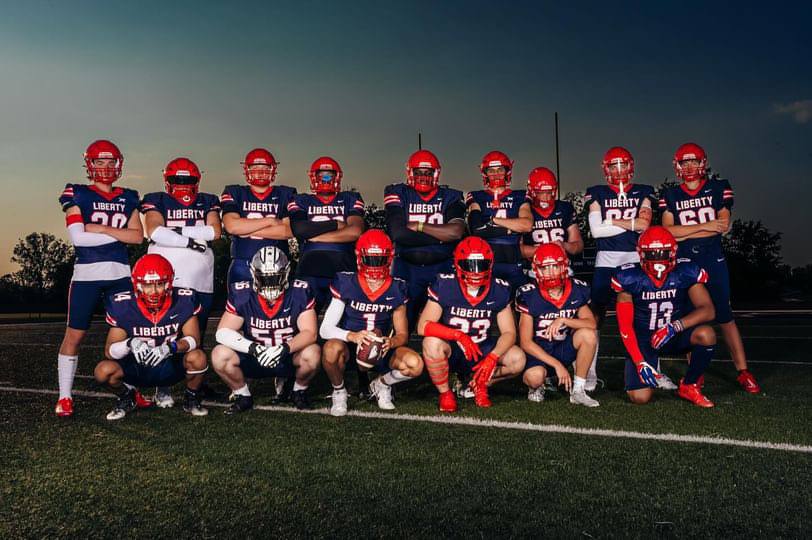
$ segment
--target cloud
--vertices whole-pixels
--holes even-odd
[[[812,99],[806,99],[792,102],[787,104],[777,104],[773,105],[773,112],[776,114],[791,116],[796,123],[801,124],[805,124],[811,120],[812,120]]]

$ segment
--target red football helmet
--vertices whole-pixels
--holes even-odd
[[[627,149],[618,146],[610,148],[605,154],[602,161],[602,168],[606,179],[609,184],[616,186],[622,185],[626,186],[630,183],[634,173],[634,160],[631,154]],[[617,166],[610,170],[611,165]]]
[[[489,286],[491,280],[494,258],[492,250],[487,242],[480,237],[470,236],[460,241],[454,251],[454,263],[463,291],[469,288],[485,286]]]
[[[255,148],[247,153],[243,162],[243,168],[247,183],[255,186],[262,187],[267,186],[275,180],[278,163],[273,156],[268,150],[261,148]],[[264,167],[252,169],[250,168],[255,165],[265,165],[269,168]]]
[[[662,285],[668,274],[676,265],[677,243],[673,235],[665,228],[661,226],[651,226],[639,236],[637,248],[642,268],[658,286]]]
[[[678,148],[673,159],[673,163],[677,177],[681,178],[685,182],[692,182],[706,178],[706,170],[707,158],[704,150],[698,145],[694,143],[685,143]],[[690,164],[683,165],[682,161],[694,160],[698,162],[698,165]]]
[[[312,191],[317,194],[331,194],[338,193],[340,190],[343,172],[337,161],[327,156],[323,156],[315,160],[311,165],[309,171],[309,175]],[[321,174],[323,171],[332,174]]]
[[[145,254],[135,264],[131,273],[133,286],[138,300],[147,307],[147,309],[154,312],[160,310],[171,297],[172,285],[174,277],[174,272],[172,266],[166,258],[157,254]]]
[[[384,280],[389,278],[394,255],[394,250],[392,241],[383,230],[377,229],[370,229],[362,234],[358,239],[356,243],[355,251],[359,273],[366,278],[374,280]]]
[[[533,206],[546,210],[554,204],[557,195],[558,185],[555,175],[550,169],[543,167],[537,167],[532,170],[528,177],[527,194],[531,198]]]
[[[191,204],[195,199],[198,192],[201,172],[195,163],[188,158],[178,157],[169,162],[163,171],[165,182],[165,188],[168,193],[179,202],[186,205]]]
[[[562,247],[554,243],[540,244],[534,252],[532,263],[532,267],[535,274],[535,278],[540,289],[552,289],[564,286],[568,277],[569,259]]]
[[[439,185],[439,179],[441,171],[441,166],[439,161],[435,154],[427,150],[419,150],[411,155],[408,160],[406,165],[407,175],[407,185],[413,188],[420,193],[429,193],[436,189]],[[430,172],[421,171],[420,173],[416,172],[417,169],[428,169]]]
[[[89,145],[84,153],[85,166],[87,173],[87,177],[92,181],[107,184],[111,184],[121,177],[124,158],[118,147],[109,140],[96,140]],[[114,159],[115,163],[111,166],[105,167],[97,167],[92,161],[98,159]]]
[[[480,170],[482,174],[485,187],[492,189],[502,187],[507,187],[511,181],[513,163],[506,154],[500,151],[492,151],[483,156],[480,166]],[[489,167],[505,167],[505,174],[500,178],[497,177],[490,179],[486,172]]]

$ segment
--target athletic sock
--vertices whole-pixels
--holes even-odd
[[[68,355],[58,354],[58,375],[59,399],[67,398],[71,398],[73,383],[78,363],[78,355]]]
[[[393,369],[381,377],[381,381],[385,384],[389,386],[408,380],[412,378],[403,374],[399,369]]]
[[[704,373],[711,361],[714,350],[713,346],[709,347],[698,345],[694,345],[691,350],[691,359],[685,376],[683,380],[684,384],[696,384],[703,373]]]
[[[309,385],[307,384],[302,384],[295,380],[293,388],[293,391],[303,391],[307,389]],[[343,388],[343,384],[342,382],[342,386]]]
[[[249,388],[247,384],[244,384],[243,386],[235,390],[234,389],[234,394],[240,396],[250,397],[251,395]]]

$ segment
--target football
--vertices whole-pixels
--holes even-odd
[[[365,342],[358,346],[356,356],[356,361],[360,368],[370,369],[375,366],[381,355],[383,342],[379,341]],[[376,328],[371,331],[371,332],[381,339],[382,335],[380,330]]]

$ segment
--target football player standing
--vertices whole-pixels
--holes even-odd
[[[150,240],[148,253],[160,254],[171,263],[175,273],[173,286],[194,290],[201,307],[198,317],[201,340],[205,333],[209,314],[211,310],[214,290],[214,254],[208,243],[219,238],[221,234],[220,209],[219,199],[216,195],[199,192],[201,172],[195,163],[187,158],[180,157],[170,161],[163,171],[166,191],[146,194],[141,204],[147,234]],[[171,407],[175,404],[169,389],[161,387],[156,390],[154,401],[156,405],[163,408]]]
[[[676,174],[682,181],[681,185],[668,188],[659,202],[663,214],[662,223],[678,240],[678,256],[690,259],[704,269],[708,275],[707,287],[715,308],[716,320],[720,326],[738,374],[737,381],[747,393],[759,393],[760,388],[755,378],[749,371],[741,336],[734,320],[730,300],[729,274],[721,242],[721,235],[729,231],[732,221],[732,208],[734,200],[734,192],[727,180],[708,179],[706,170],[707,158],[703,149],[695,143],[685,143],[677,149],[673,161]]]
[[[629,264],[620,269],[611,280],[611,285],[617,294],[617,315],[620,334],[627,352],[625,372],[625,388],[632,403],[645,405],[651,398],[653,388],[659,387],[657,379],[663,376],[659,371],[659,355],[665,353],[680,354],[691,353],[686,375],[679,383],[678,395],[698,406],[706,408],[715,406],[701,391],[699,382],[712,357],[716,339],[713,329],[707,324],[714,319],[714,307],[705,285],[708,279],[708,273],[693,262],[677,262],[677,242],[668,230],[660,226],[652,226],[639,237],[638,248],[640,264]]]
[[[118,397],[117,405],[107,416],[107,420],[118,420],[136,408],[136,386],[170,386],[186,378],[183,409],[194,416],[205,416],[208,412],[201,404],[200,388],[207,365],[205,354],[198,347],[201,339],[197,315],[201,307],[193,290],[173,287],[173,269],[165,258],[156,254],[146,254],[135,263],[132,274],[134,292],[123,292],[115,295],[107,301],[107,321],[110,326],[105,346],[106,359],[96,366],[95,377],[97,382],[108,385]]]
[[[224,414],[233,415],[252,409],[254,402],[245,378],[279,377],[296,378],[289,398],[297,409],[311,409],[306,391],[319,366],[321,348],[316,344],[317,322],[314,302],[308,283],[296,279],[289,287],[290,262],[284,252],[276,246],[266,246],[259,249],[249,263],[250,281],[236,282],[230,287],[226,310],[220,321],[216,335],[219,344],[212,350],[212,366],[231,389],[235,399]],[[286,398],[274,400],[274,404],[288,402]]]
[[[66,225],[71,243],[75,248],[76,258],[68,296],[68,318],[65,333],[58,354],[58,374],[59,394],[55,412],[57,416],[71,416],[73,412],[72,386],[77,366],[79,347],[90,325],[92,314],[98,302],[120,292],[131,290],[130,269],[126,244],[141,244],[144,237],[138,210],[139,195],[136,191],[119,187],[114,188],[113,183],[121,177],[124,158],[117,146],[108,140],[96,140],[89,145],[84,154],[85,167],[90,184],[67,184],[58,200],[66,216]]]
[[[587,395],[585,390],[586,378],[597,347],[596,321],[589,306],[590,290],[587,283],[568,277],[569,259],[561,246],[553,242],[538,246],[532,262],[536,283],[529,283],[518,289],[516,297],[516,306],[520,314],[519,329],[520,343],[527,356],[523,380],[528,387],[528,400],[535,402],[543,402],[545,377],[553,373],[570,394],[570,402],[590,407],[598,407],[600,403]],[[575,378],[570,377],[569,368],[574,362]]]
[[[407,311],[410,331],[414,329],[421,310],[426,301],[427,288],[440,273],[453,272],[452,256],[455,245],[465,234],[465,209],[461,191],[439,185],[441,167],[437,156],[428,150],[419,150],[410,156],[406,165],[407,182],[385,186],[384,196],[387,230],[396,248],[393,275],[404,280],[409,285]]]
[[[325,339],[323,365],[333,387],[331,413],[334,417],[347,414],[347,391],[344,386],[344,372],[346,364],[354,360],[362,371],[373,369],[383,373],[371,382],[370,389],[380,409],[391,410],[395,408],[392,398],[392,385],[419,376],[423,369],[422,359],[416,352],[405,346],[409,337],[406,307],[409,300],[406,282],[390,276],[394,250],[391,240],[382,230],[372,229],[361,235],[355,249],[358,272],[340,272],[331,285],[332,299],[325,314],[320,330],[321,337]],[[364,344],[372,345],[375,341],[380,344],[380,355],[372,362],[357,357],[358,347]],[[381,335],[376,337],[375,330]]]
[[[456,399],[448,384],[449,368],[462,377],[473,373],[470,381],[476,405],[480,407],[493,406],[488,394],[488,384],[515,376],[522,372],[525,364],[525,354],[516,344],[516,327],[511,304],[510,285],[502,279],[492,277],[493,255],[487,242],[478,237],[467,237],[458,244],[453,255],[456,274],[439,274],[428,290],[428,300],[418,323],[418,334],[424,337],[422,347],[424,360],[431,379],[439,393],[439,409],[443,412],[457,411]],[[488,335],[494,323],[498,327],[499,337],[495,340]]]
[[[227,285],[242,281],[250,281],[251,277],[249,266],[250,260],[261,247],[273,246],[278,248],[289,257],[288,239],[292,238],[288,214],[288,206],[296,194],[296,188],[274,184],[276,178],[278,163],[270,151],[262,148],[257,148],[248,152],[242,165],[247,185],[227,185],[221,196],[223,228],[231,235],[231,262],[228,273]]]
[[[510,190],[513,163],[507,155],[499,151],[491,151],[482,158],[480,167],[485,189],[470,192],[466,197],[468,226],[472,235],[485,239],[492,249],[494,256],[493,275],[508,282],[514,290],[525,281],[522,265],[522,258],[519,246],[522,233],[531,233],[532,227],[531,203],[527,201],[525,190]]]

